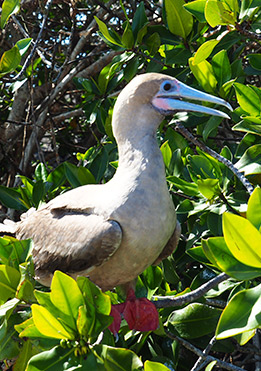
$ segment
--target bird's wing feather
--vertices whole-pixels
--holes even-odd
[[[120,224],[113,220],[105,220],[102,216],[64,209],[56,209],[50,210],[45,208],[34,213],[19,224],[17,231],[17,238],[32,238],[34,242],[34,247],[33,252],[35,264],[36,272],[46,270],[53,273],[56,269],[66,272],[79,272],[85,270],[90,270],[108,260],[115,252],[121,244],[122,232]]]

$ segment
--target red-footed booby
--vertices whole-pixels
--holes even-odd
[[[156,73],[149,73],[135,77],[121,92],[115,104],[112,121],[112,127],[119,151],[119,161],[117,170],[113,178],[106,184],[86,185],[69,191],[55,198],[12,226],[18,239],[32,238],[34,245],[33,253],[36,279],[45,285],[49,286],[55,270],[60,270],[74,277],[81,275],[87,276],[103,290],[111,289],[119,285],[129,288],[128,305],[119,311],[125,311],[126,320],[130,315],[132,303],[136,309],[142,303],[139,309],[150,313],[149,306],[153,306],[152,313],[158,315],[154,305],[144,299],[135,299],[131,282],[149,266],[160,262],[175,250],[180,236],[180,227],[177,221],[174,206],[168,191],[163,160],[156,138],[156,131],[165,116],[180,111],[194,111],[228,118],[227,114],[211,108],[186,101],[187,100],[197,100],[219,104],[231,109],[230,105],[224,100],[189,87],[172,77]],[[146,330],[154,330],[159,322],[155,320],[148,323]],[[130,327],[144,330],[144,326],[140,326],[134,323]]]

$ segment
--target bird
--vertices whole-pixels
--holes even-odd
[[[22,216],[21,220],[11,225],[7,221],[1,230],[14,232],[18,239],[32,238],[34,245],[32,253],[35,266],[35,278],[44,285],[50,286],[54,271],[59,270],[68,274],[75,278],[79,276],[86,276],[104,291],[120,286],[124,287],[127,293],[128,308],[133,303],[142,310],[149,312],[148,306],[153,303],[136,298],[134,292],[136,278],[149,266],[158,263],[176,250],[180,236],[181,228],[176,216],[174,205],[168,190],[163,159],[156,136],[157,130],[165,116],[172,115],[179,111],[192,111],[229,118],[226,113],[210,107],[190,102],[201,101],[221,105],[231,110],[231,106],[225,100],[190,87],[173,77],[159,73],[145,73],[136,76],[120,92],[113,109],[112,126],[113,134],[118,146],[119,161],[115,174],[107,183],[84,185],[61,194],[36,210],[30,210]],[[147,329],[154,329],[159,323],[155,320],[152,325],[148,324]],[[121,306],[120,314],[127,308]],[[154,316],[156,311],[151,307]],[[137,325],[137,329],[144,327]]]

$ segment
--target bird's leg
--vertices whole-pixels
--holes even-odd
[[[127,322],[130,329],[144,332],[147,331],[153,331],[157,329],[159,325],[159,318],[157,310],[154,304],[150,302],[147,298],[137,298],[133,287],[133,282],[124,286],[127,288],[127,295],[126,302],[121,304],[113,305],[110,315],[114,317],[114,321],[108,328],[115,334],[119,332],[122,315]]]

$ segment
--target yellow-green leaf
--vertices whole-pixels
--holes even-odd
[[[110,34],[108,29],[105,23],[100,20],[95,16],[94,17],[98,25],[99,29],[102,34],[107,40],[113,44],[115,44],[119,46],[123,46],[117,42]]]
[[[163,364],[158,362],[146,361],[144,365],[144,371],[169,371],[169,368],[167,367]]]
[[[197,182],[198,188],[201,194],[205,197],[210,200],[215,197],[219,195],[220,193],[219,180],[217,179],[212,179],[208,178],[210,179],[198,179]]]
[[[253,288],[241,291],[234,295],[224,310],[219,320],[216,331],[216,338],[219,340],[256,329],[261,326],[261,284]]]
[[[261,268],[261,234],[253,225],[250,221],[240,216],[229,213],[225,213],[223,216],[223,230],[225,241],[229,249],[236,259],[245,264],[251,266]]]
[[[2,5],[2,10],[0,23],[0,27],[3,29],[10,16],[15,13],[19,11],[20,5],[20,1],[18,0],[4,0],[3,4]]]
[[[52,303],[63,313],[69,316],[72,320],[72,325],[73,323],[76,330],[76,321],[78,317],[78,313],[79,307],[84,304],[84,300],[81,292],[75,280],[69,276],[59,271],[55,271],[53,279],[51,285],[51,291],[50,295]]]
[[[192,15],[187,12],[183,7],[184,3],[185,4],[184,0],[165,0],[165,5],[167,21],[169,30],[175,35],[180,36],[184,39],[188,36],[192,29],[193,25],[193,19]]]
[[[211,65],[208,61],[205,60],[195,65],[194,62],[194,57],[189,58],[189,65],[192,72],[195,77],[200,84],[204,89],[206,91],[210,93],[214,93],[217,85],[217,81],[215,77],[213,69]]]
[[[201,45],[195,54],[193,59],[193,63],[194,65],[198,64],[207,59],[215,47],[219,42],[221,40],[217,40],[213,39],[215,40],[210,40]]]
[[[66,330],[60,322],[45,308],[39,305],[35,304],[32,305],[32,310],[33,320],[36,327],[39,331],[42,334],[51,338],[62,339],[73,339],[74,335],[73,334],[66,331]]]
[[[254,191],[249,199],[248,204],[247,215],[247,219],[258,229],[260,228],[261,224],[261,188],[257,187]]]

